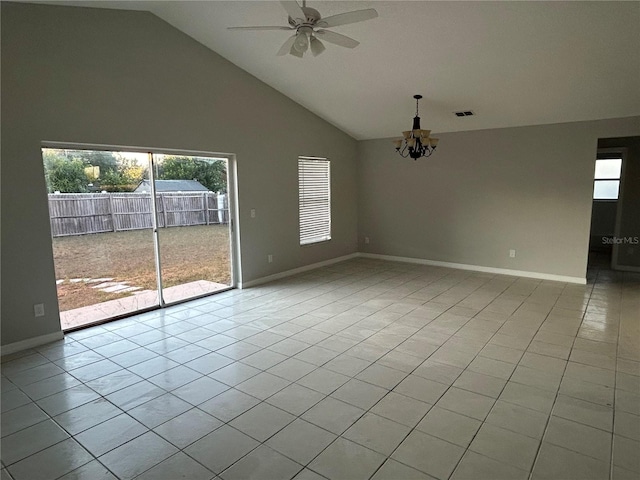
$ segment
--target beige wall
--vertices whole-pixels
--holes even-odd
[[[633,118],[442,134],[438,150],[431,158],[415,161],[398,157],[388,139],[359,142],[358,185],[359,250],[363,252],[585,278],[591,213],[594,167],[599,137],[636,135],[640,130],[640,117]],[[516,249],[516,258],[509,258],[509,249]],[[364,244],[364,236],[370,237],[370,244]]]
[[[2,141],[2,345],[58,331],[59,325],[49,222],[40,146],[42,141],[53,141],[181,149],[237,154],[243,281],[247,281],[357,251],[356,141],[150,13],[10,3],[2,2]],[[297,192],[297,155],[326,156],[332,160],[333,240],[301,249],[298,243]],[[33,319],[34,303],[45,303],[46,317]],[[267,254],[274,254],[274,263],[267,264]],[[255,219],[249,218],[252,207],[258,212]]]

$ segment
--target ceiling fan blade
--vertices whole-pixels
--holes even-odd
[[[335,15],[321,19],[316,25],[320,27],[327,28],[359,22],[371,19],[378,17],[378,12],[374,9],[364,9]]]
[[[294,0],[281,0],[280,2],[290,17],[294,20],[299,19],[303,22],[306,18],[306,15],[298,3]]]
[[[310,38],[310,49],[314,57],[320,55],[326,48],[322,42],[314,36]]]
[[[279,56],[283,56],[289,53],[293,46],[296,39],[297,35],[294,34],[294,35],[288,38],[277,53],[276,55]]]
[[[264,31],[281,30],[285,30],[289,31],[294,29],[292,27],[278,26],[240,26],[236,27],[227,27],[227,29],[234,30],[247,30]]]
[[[327,30],[319,30],[315,32],[323,40],[334,44],[348,48],[354,48],[361,43],[351,38],[341,34]]]

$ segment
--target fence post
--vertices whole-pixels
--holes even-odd
[[[168,228],[167,217],[167,213],[164,193],[159,193],[160,200],[161,206],[163,212],[164,228]]]
[[[109,207],[111,215],[113,230],[114,233],[117,232],[116,219],[113,203],[113,194],[111,193],[107,193],[109,200]]]
[[[217,212],[218,220],[220,224],[224,224],[227,223],[226,220],[226,214],[225,216],[226,211],[225,208],[226,194],[222,194],[218,193],[217,198]]]
[[[209,192],[203,192],[203,205],[206,225],[210,225],[209,214]]]

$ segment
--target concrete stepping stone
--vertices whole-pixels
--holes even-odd
[[[121,284],[118,282],[106,282],[93,286],[92,287],[92,288],[99,289],[103,289],[109,287],[115,286]]]
[[[109,293],[119,292],[131,287],[128,285],[120,283],[106,288],[102,288],[101,291]]]
[[[124,289],[119,291],[121,293],[128,292],[132,292],[140,290],[143,287],[136,287],[130,286]]]

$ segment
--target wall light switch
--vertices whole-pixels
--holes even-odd
[[[369,244],[370,242],[370,241],[369,237],[364,237],[364,242],[365,244]]]
[[[37,317],[43,317],[45,314],[44,308],[44,304],[40,303],[42,304],[35,304],[34,307],[34,316]]]
[[[272,263],[273,261],[273,256],[274,255],[270,254],[268,256],[268,263]]]
[[[515,258],[516,256],[516,250],[512,249],[510,250],[509,251],[509,257],[511,258]]]
[[[256,210],[251,208],[250,213],[251,218],[255,218],[256,216]]]

